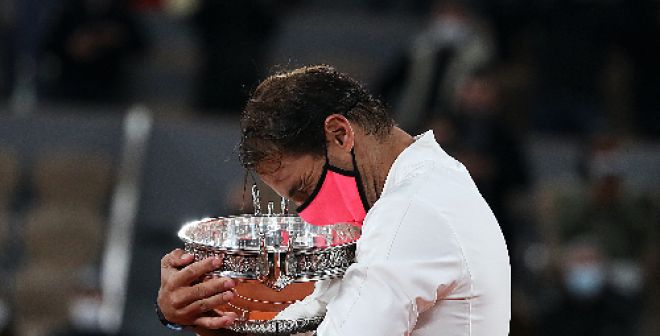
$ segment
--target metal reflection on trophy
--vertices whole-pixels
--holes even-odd
[[[315,281],[342,277],[347,268],[354,262],[356,242],[360,235],[360,227],[346,223],[323,226],[318,226],[307,223],[297,216],[289,214],[286,200],[282,200],[279,213],[275,213],[273,203],[269,201],[267,213],[262,213],[258,189],[253,187],[254,214],[226,217],[208,218],[184,224],[177,235],[184,242],[186,251],[194,256],[196,261],[211,257],[221,258],[223,266],[208,275],[228,277],[238,280],[234,298],[228,304],[216,308],[221,311],[235,311],[239,316],[239,321],[230,328],[235,331],[263,335],[282,335],[313,330],[321,323],[323,316],[303,317],[295,320],[278,318],[278,313],[312,293]]]

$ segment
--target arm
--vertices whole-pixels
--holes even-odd
[[[302,318],[310,318],[324,315],[326,312],[326,306],[336,294],[341,282],[341,279],[333,279],[327,280],[317,281],[313,292],[302,300],[289,306],[278,314],[274,319],[287,320],[294,320]]]
[[[245,334],[241,334],[231,331],[227,329],[223,329],[213,330],[204,328],[196,327],[198,328],[193,328],[193,331],[199,336],[248,336]]]
[[[372,217],[372,223],[397,221],[395,225],[383,226],[365,233],[358,243],[357,262],[349,268],[342,281],[336,297],[328,304],[326,317],[317,331],[319,336],[351,335],[372,336],[399,336],[406,335],[414,329],[418,316],[435,305],[437,301],[449,295],[457,295],[455,291],[465,275],[463,264],[460,254],[456,253],[456,244],[448,233],[441,230],[431,230],[423,228],[430,218],[438,218],[437,214],[431,216],[419,207],[411,206],[408,212],[399,215],[386,211],[379,212],[382,216]],[[440,219],[435,225],[442,226]]]
[[[328,312],[325,319],[317,331],[319,336],[352,335],[375,336],[397,336],[408,335],[414,328],[420,314],[434,306],[437,302],[453,292],[457,286],[457,281],[448,281],[442,285],[438,285],[420,282],[421,278],[411,274],[402,274],[402,272],[416,272],[411,268],[406,268],[403,264],[389,263],[375,263],[368,265],[355,265],[350,275],[345,278],[339,295],[328,306]],[[432,268],[431,264],[418,264],[416,268]]]

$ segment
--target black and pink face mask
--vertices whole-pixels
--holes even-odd
[[[326,163],[323,169],[320,179],[309,198],[297,209],[299,216],[308,223],[316,225],[328,225],[338,223],[350,223],[358,226],[362,226],[367,210],[369,209],[361,179],[356,163],[354,151],[352,149],[351,153],[353,162],[354,170],[350,171],[341,169],[331,165],[326,156]]]

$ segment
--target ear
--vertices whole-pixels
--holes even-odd
[[[345,151],[349,151],[353,148],[355,135],[350,122],[343,115],[337,114],[332,114],[325,119],[324,126],[326,141],[328,148],[337,147]]]

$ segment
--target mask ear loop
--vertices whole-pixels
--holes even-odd
[[[317,183],[307,200],[301,205],[296,208],[296,212],[299,213],[303,211],[309,206],[316,197],[325,181],[328,171],[330,171],[332,167],[329,163],[327,156],[327,150],[326,152],[326,164],[325,164],[318,182]]]
[[[365,212],[368,212],[370,208],[369,204],[367,200],[366,193],[363,183],[361,175],[359,171],[355,156],[354,147],[351,149],[351,153],[355,177],[355,179],[358,191],[363,206],[365,210]]]
[[[324,150],[325,162],[324,169],[329,168],[330,166],[329,158],[328,154],[328,147],[327,143],[324,142]]]

